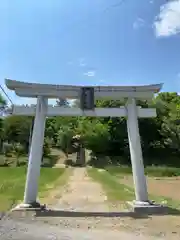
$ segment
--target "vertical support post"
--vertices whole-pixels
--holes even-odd
[[[127,123],[128,135],[130,151],[131,161],[132,165],[133,177],[135,189],[136,203],[139,204],[144,204],[148,202],[148,197],[146,179],[144,172],[144,168],[142,152],[140,138],[138,122],[137,108],[135,99],[128,99],[127,108]]]
[[[29,141],[28,155],[28,159],[29,159],[30,149],[31,149],[32,135],[34,123],[34,119],[33,117],[32,122],[30,128]]]
[[[41,96],[40,95],[37,99],[36,113],[34,123],[32,138],[29,156],[28,166],[26,183],[25,187],[24,200],[24,204],[27,205],[37,205],[36,198],[37,198],[38,188],[38,181],[40,173],[42,154],[43,149],[44,137],[45,124],[47,111],[48,99],[45,98]]]

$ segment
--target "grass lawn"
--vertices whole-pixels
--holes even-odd
[[[1,167],[0,170],[0,211],[6,211],[6,210],[11,208],[12,204],[13,204],[23,199],[24,188],[25,184],[26,176],[26,168],[24,167],[19,167],[15,168],[11,167]],[[49,190],[49,185],[51,184],[52,185],[59,177],[65,175],[62,173],[65,173],[66,169],[54,168],[41,168],[41,173],[39,181],[39,194],[40,196]],[[63,185],[65,181],[65,178],[62,182]]]
[[[124,184],[119,181],[120,171],[116,171],[118,170],[116,168],[115,171],[112,171],[112,168],[108,171],[99,170],[95,168],[88,169],[88,171],[90,177],[101,184],[103,188],[107,195],[109,201],[130,201],[135,199],[134,188],[129,186]],[[168,206],[174,208],[180,208],[180,202],[164,196],[158,196],[150,194],[149,197],[152,200],[154,200],[159,203],[164,203]],[[122,173],[121,171],[121,175],[122,177]],[[153,172],[152,170],[151,173]],[[157,176],[157,171],[156,174]]]

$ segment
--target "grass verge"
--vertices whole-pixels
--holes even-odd
[[[13,168],[9,167],[8,168],[2,167],[4,168],[0,168],[0,211],[5,211],[11,208],[12,204],[14,204],[18,202],[23,199],[24,188],[25,184],[26,176],[26,168],[24,167]],[[40,177],[39,182],[39,190],[40,196],[43,192],[45,193],[48,189],[48,184],[52,184],[54,182],[64,173],[65,169],[56,168],[42,168]]]
[[[62,193],[62,189],[68,182],[70,174],[71,176],[72,170],[71,168],[65,168],[64,171],[55,181],[51,182],[50,182],[44,186],[42,191],[39,192],[39,196],[40,202],[44,202],[48,204],[52,204],[56,201],[57,197],[58,199],[61,198]]]
[[[118,183],[107,171],[101,171],[95,168],[90,168],[92,169],[88,169],[88,175],[94,180],[100,183],[101,184],[103,189],[106,193],[107,197],[109,201],[114,201],[118,200],[122,201],[133,200],[134,198],[134,192],[130,190],[130,189],[123,184]]]
[[[135,197],[134,188],[118,182],[119,179],[117,179],[116,175],[111,175],[110,172],[106,171],[99,170],[95,168],[90,168],[92,169],[88,169],[88,173],[90,177],[101,184],[103,189],[106,193],[109,201],[130,201],[134,199],[135,199]],[[155,201],[155,202],[167,205],[169,207],[177,209],[180,209],[180,202],[167,197],[162,196],[158,196],[152,195],[150,193],[149,197],[150,199]]]

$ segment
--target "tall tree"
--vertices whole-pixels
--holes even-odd
[[[32,125],[32,119],[31,117],[21,116],[9,116],[4,119],[4,138],[11,143],[20,143],[25,147],[26,151],[28,151],[29,141],[30,129]]]
[[[57,100],[56,101],[57,106],[69,107],[69,103],[67,99],[61,98],[60,98]]]

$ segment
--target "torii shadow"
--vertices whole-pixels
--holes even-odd
[[[180,216],[180,211],[176,209],[171,208],[167,208],[166,211],[165,211],[161,213],[138,213],[131,211],[113,212],[97,212],[69,211],[58,210],[48,209],[37,211],[36,212],[35,216],[38,217],[70,217],[74,218],[93,217],[112,218],[120,218],[128,217],[136,219],[147,218],[148,218],[151,216],[165,216],[169,215],[173,216]]]

